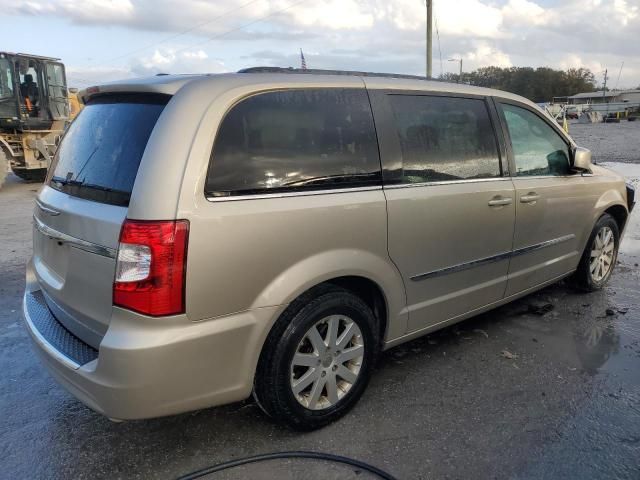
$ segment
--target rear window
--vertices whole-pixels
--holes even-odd
[[[53,188],[75,196],[103,203],[124,206],[128,204],[141,159],[151,133],[170,96],[162,95],[130,95],[111,95],[98,97],[90,101],[69,128],[57,152],[49,184]]]
[[[335,88],[282,91],[259,94],[242,101],[227,114],[220,127],[212,154],[206,185],[206,195],[219,197],[251,194],[356,187],[381,184],[381,172],[377,143],[371,109],[367,94],[363,89],[339,89]]]

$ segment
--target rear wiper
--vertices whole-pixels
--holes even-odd
[[[64,186],[69,185],[76,186],[80,186],[85,184],[83,183],[85,182],[71,179],[65,179],[61,177],[53,176],[51,180],[53,182],[58,183]]]
[[[130,193],[125,191],[112,188],[101,185],[96,184],[88,183],[82,180],[77,180],[73,179],[67,180],[60,177],[56,177],[52,177],[52,182],[55,182],[65,186],[81,187],[105,192],[126,195],[130,195]]]
[[[129,195],[130,193],[125,191],[116,189],[109,187],[104,186],[95,184],[80,182],[79,185],[86,188],[112,193],[123,194]]]

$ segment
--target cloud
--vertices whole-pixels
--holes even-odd
[[[209,58],[208,54],[204,50],[182,51],[178,51],[171,49],[156,49],[153,54],[133,61],[130,68],[132,76],[146,76],[155,75],[159,73],[178,73],[182,74],[197,73],[221,73],[227,71],[224,65],[221,61]]]
[[[120,67],[101,66],[97,67],[79,67],[67,66],[67,74],[69,86],[80,87],[128,78],[153,76],[162,73],[179,74],[202,73],[221,73],[229,71],[221,60],[209,58],[208,54],[203,50],[156,49],[150,54],[131,60],[127,65]]]
[[[547,24],[550,20],[550,14],[543,8],[539,5],[529,0],[509,0],[506,6],[503,7],[501,12],[503,17],[503,21],[507,30],[510,27],[525,25],[529,26],[533,25],[537,26]]]
[[[361,2],[353,0],[324,0],[326,1],[305,2],[290,9],[289,14],[294,25],[322,27],[335,30],[346,29],[356,29],[371,28],[374,23],[374,16],[366,2]],[[292,2],[278,2],[283,9]]]
[[[473,51],[467,53],[461,56],[467,64],[469,70],[473,70],[483,66],[489,65],[503,67],[509,67],[513,65],[509,55],[486,42],[479,42]]]
[[[119,80],[132,77],[131,69],[128,67],[106,67],[102,66],[84,67],[80,66],[66,65],[67,82],[69,87],[77,87],[82,88],[107,82]]]
[[[424,74],[425,10],[423,0],[95,0],[0,0],[4,18],[15,15],[65,19],[70,23],[103,30],[99,38],[109,38],[111,27],[116,26],[150,34],[150,49],[138,48],[131,56],[114,50],[114,57],[123,57],[112,71],[134,75],[151,74],[162,71],[217,71],[255,65],[298,66],[298,48],[303,46],[309,67],[357,69],[416,74]],[[544,66],[559,68],[587,66],[598,75],[605,68],[616,70],[625,61],[620,85],[636,86],[640,81],[640,51],[637,46],[640,33],[640,0],[434,0],[439,35],[434,37],[434,71],[456,71],[456,65],[445,61],[453,56],[463,58],[465,70],[489,65]]]

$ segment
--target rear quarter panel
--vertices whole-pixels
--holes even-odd
[[[204,186],[210,157],[218,127],[226,112],[241,99],[255,93],[286,88],[339,87],[364,88],[362,81],[354,77],[283,76],[281,82],[259,75],[248,75],[239,79],[236,75],[232,84],[205,82],[192,88],[181,101],[187,104],[201,104],[207,98],[207,106],[200,119],[188,153],[187,165],[184,170],[175,217],[188,219],[191,223],[187,271],[186,296],[187,315],[191,321],[201,321],[246,310],[287,304],[311,287],[331,278],[350,275],[365,277],[377,283],[384,293],[388,311],[387,339],[397,337],[406,332],[406,302],[402,280],[388,256],[386,202],[382,188],[355,192],[212,201],[204,197]]]

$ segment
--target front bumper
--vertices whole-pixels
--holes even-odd
[[[67,331],[55,318],[48,308],[40,291],[27,288],[23,302],[23,316],[38,355],[55,379],[72,394],[91,408],[111,418],[124,420],[159,417],[238,401],[248,397],[251,393],[254,375],[261,347],[274,319],[279,312],[279,307],[258,309],[196,323],[188,321],[185,316],[158,318],[146,317],[115,307],[109,328],[97,351]]]

